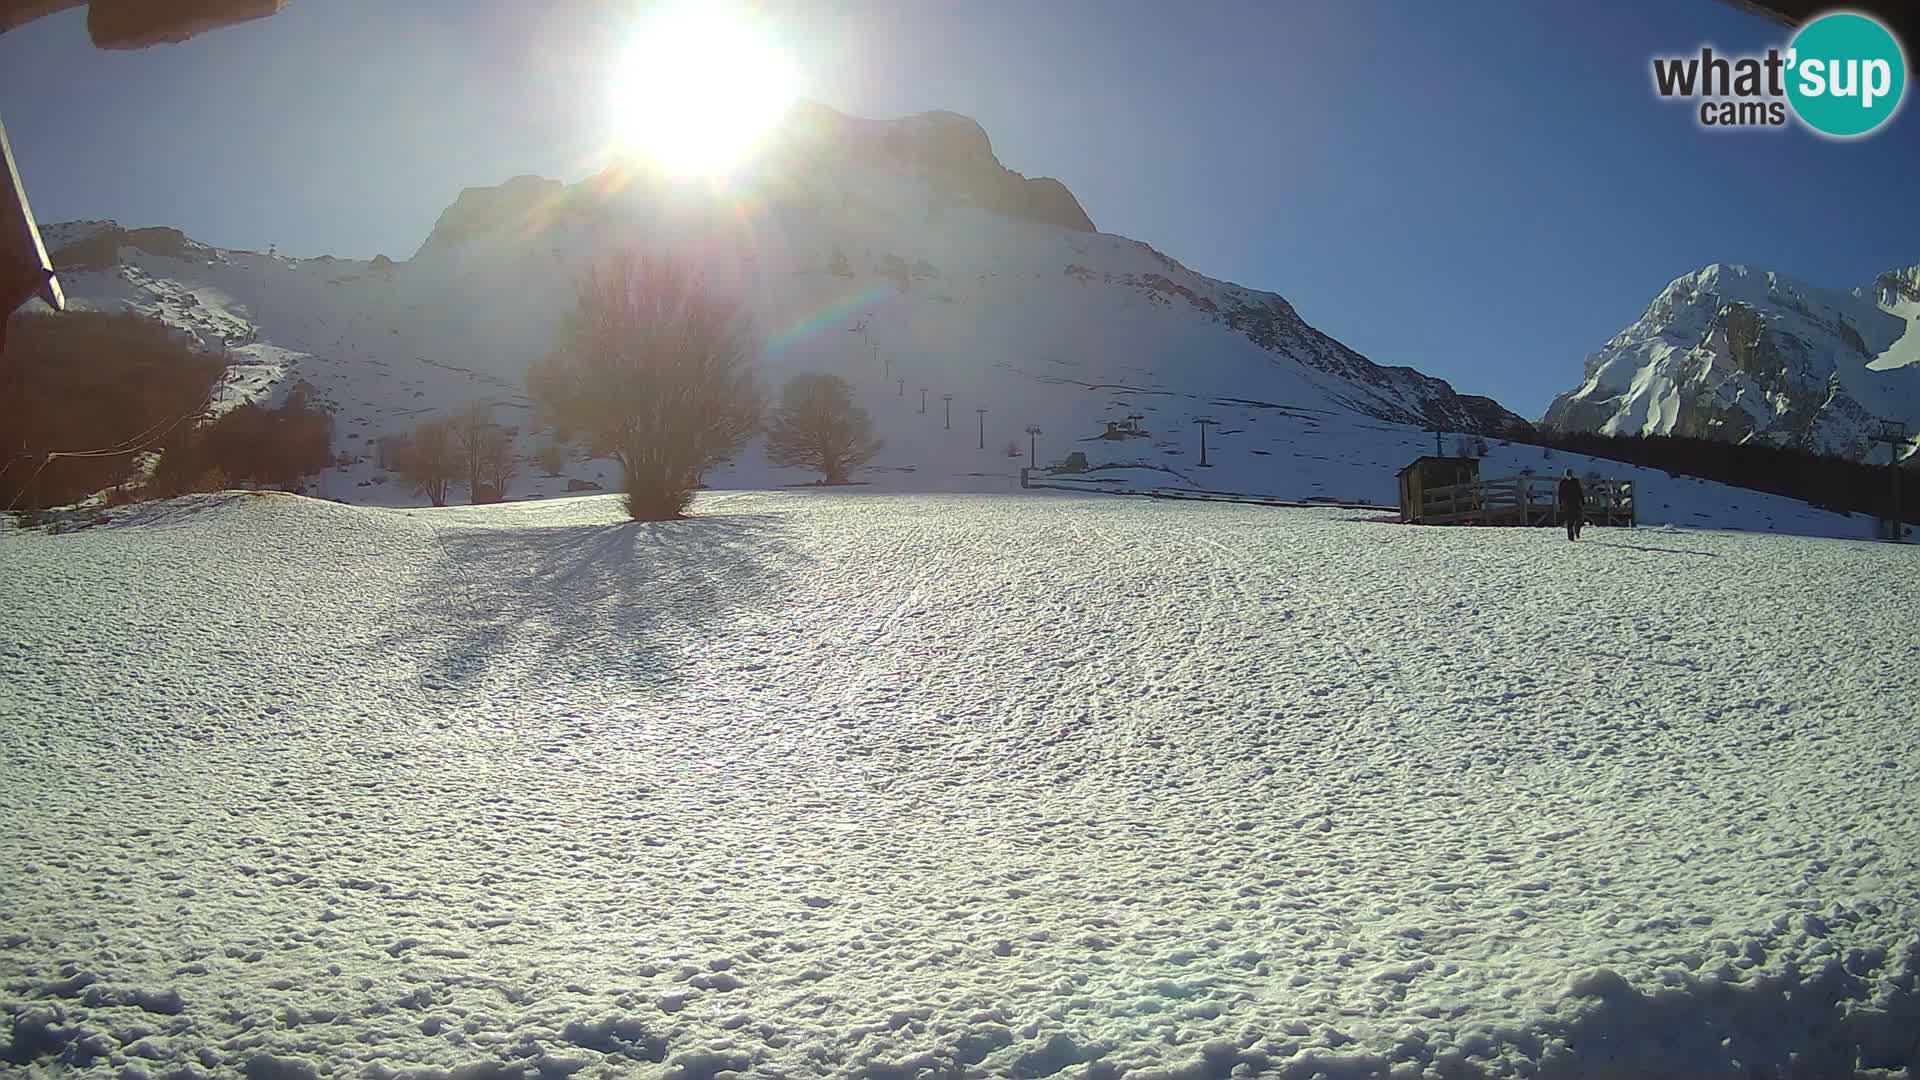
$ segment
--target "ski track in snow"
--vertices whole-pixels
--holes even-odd
[[[1914,783],[1920,662],[1912,552],[1884,545],[1712,532],[1593,529],[1576,545],[1547,530],[1404,529],[1349,511],[1179,505],[1073,496],[916,496],[704,493],[690,522],[621,525],[611,496],[448,510],[385,511],[275,495],[202,496],[116,511],[113,523],[66,534],[0,532],[0,1002],[12,1018],[0,1070],[22,1075],[318,1077],[899,1077],[1905,1075],[1920,1027],[1920,791]]]

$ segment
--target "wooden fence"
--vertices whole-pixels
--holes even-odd
[[[1426,524],[1462,524],[1520,526],[1554,526],[1562,523],[1557,496],[1558,477],[1525,475],[1432,488],[1422,492],[1420,512],[1415,519]],[[1636,523],[1632,482],[1613,480],[1583,481],[1586,523],[1601,526],[1631,526]]]

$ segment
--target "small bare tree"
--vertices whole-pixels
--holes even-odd
[[[544,441],[536,449],[534,460],[546,476],[552,477],[559,476],[567,461],[566,449],[556,441]]]
[[[464,469],[471,500],[480,501],[483,461],[498,429],[493,420],[491,405],[480,401],[472,401],[455,411],[448,420],[455,450]]]
[[[451,428],[446,420],[436,419],[421,423],[406,442],[396,447],[393,453],[394,470],[413,491],[430,499],[434,506],[446,506],[449,486],[459,470]]]
[[[773,466],[810,468],[822,472],[828,484],[846,483],[851,469],[869,461],[885,444],[872,437],[872,421],[866,412],[853,403],[851,389],[844,379],[831,374],[803,373],[792,378],[783,389],[781,405],[772,416],[767,435],[767,459]]]
[[[576,309],[563,321],[555,351],[529,365],[527,387],[541,418],[566,436],[583,438],[591,453],[614,456],[622,468],[626,511],[635,519],[656,520],[682,516],[706,469],[736,453],[760,428],[761,395],[752,362],[758,346],[740,300],[718,292],[691,268],[673,260],[627,253],[589,271],[579,284]]]
[[[502,428],[494,426],[482,437],[478,469],[480,490],[490,497],[486,501],[499,501],[506,497],[510,484],[517,474],[517,462],[514,456],[512,437]],[[477,495],[475,501],[482,501]]]

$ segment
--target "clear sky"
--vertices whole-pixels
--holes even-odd
[[[1688,105],[1657,100],[1648,70],[1652,55],[1784,46],[1787,29],[1711,0],[1579,4],[1492,0],[1463,4],[1321,0],[1179,4],[1140,0],[819,3],[770,9],[802,71],[803,94],[853,114],[880,118],[944,107],[979,119],[1008,168],[1063,179],[1101,229],[1149,242],[1202,273],[1285,294],[1308,321],[1382,363],[1410,365],[1536,418],[1552,395],[1578,382],[1582,359],[1637,316],[1668,279],[1712,261],[1744,262],[1843,289],[1920,258],[1920,111],[1912,102],[1868,140],[1831,142],[1797,129],[1733,133],[1700,130]],[[87,217],[176,226],[205,242],[303,255],[409,256],[459,189],[532,173],[578,181],[604,162],[610,70],[632,4],[599,0],[295,0],[282,15],[144,52],[99,52],[89,46],[78,10],[0,36],[0,106],[41,221]]]

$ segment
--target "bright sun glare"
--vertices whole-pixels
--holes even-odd
[[[694,2],[662,6],[640,24],[616,71],[611,105],[619,144],[625,152],[642,155],[677,173],[709,176],[723,174],[743,160],[790,105],[795,95],[795,73],[777,45],[741,12],[725,4]]]

